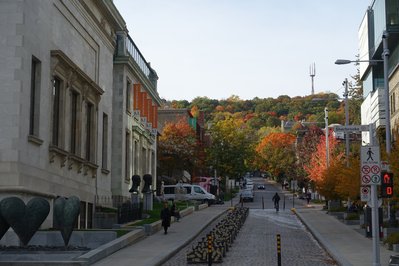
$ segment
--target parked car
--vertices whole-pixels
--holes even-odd
[[[265,190],[265,185],[259,185],[258,184],[257,189],[261,190]]]
[[[179,200],[195,200],[205,202],[209,204],[214,203],[215,199],[214,195],[208,192],[202,187],[198,185],[184,184],[177,184],[175,185],[164,185],[163,188],[163,195],[162,195],[165,200],[172,200],[170,199]]]
[[[254,194],[252,190],[246,189],[244,190],[242,190],[240,195],[242,200],[244,201],[248,201],[253,202],[254,200]]]

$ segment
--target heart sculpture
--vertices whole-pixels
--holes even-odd
[[[61,232],[64,242],[65,246],[67,246],[69,242],[73,229],[80,212],[80,200],[77,196],[73,196],[67,199],[63,197],[57,198],[54,203],[54,221],[58,228]]]
[[[26,204],[20,199],[16,197],[11,197],[3,199],[0,203],[0,212],[5,221],[14,231],[18,236],[25,247],[44,221],[48,215],[50,208],[48,201],[43,198],[33,198]]]
[[[2,238],[5,234],[9,228],[10,227],[9,225],[2,216],[1,213],[1,209],[0,212],[0,239],[2,239]]]

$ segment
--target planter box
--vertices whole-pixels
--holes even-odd
[[[330,212],[329,210],[328,214],[334,216],[338,219],[343,220],[344,218],[344,216],[345,212]]]
[[[150,224],[145,224],[143,225],[145,234],[148,236],[153,234],[161,230],[162,226],[162,221],[160,220],[155,222],[154,222]]]
[[[347,220],[345,219],[343,220],[344,224],[349,225],[358,225],[360,224],[360,220]]]
[[[383,238],[385,239],[387,238],[389,234],[391,234],[395,232],[399,232],[399,228],[393,228],[387,227],[389,228],[383,228]]]

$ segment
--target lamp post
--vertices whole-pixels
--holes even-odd
[[[383,62],[384,82],[385,115],[386,143],[386,151],[389,156],[391,149],[391,134],[390,119],[389,96],[389,91],[388,68],[388,59],[389,55],[388,42],[388,33],[384,31],[383,36],[383,45],[382,60],[375,59],[369,60],[355,60],[337,59],[334,64],[340,65],[353,63],[366,62],[373,64],[380,63],[378,62]]]
[[[388,43],[388,34],[385,30],[382,37],[383,44],[382,60],[353,60],[339,59],[335,61],[335,64],[341,65],[344,64],[363,62],[374,63],[383,62],[384,80],[384,93],[385,105],[386,143],[386,152],[388,156],[391,151],[391,135],[390,120],[389,97],[389,91],[388,68],[388,58],[389,54]],[[378,208],[377,187],[376,183],[371,185],[372,224],[373,246],[373,266],[380,266],[379,232],[378,217]],[[370,136],[371,144],[373,143],[373,136]],[[369,132],[372,133],[372,126]]]

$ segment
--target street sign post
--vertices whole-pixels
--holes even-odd
[[[362,146],[361,149],[361,185],[380,185],[381,181],[380,154],[379,147],[377,146]]]
[[[334,129],[335,132],[347,132],[364,131],[369,131],[369,125],[351,125],[347,126],[335,126]]]
[[[363,201],[367,202],[371,200],[371,191],[369,186],[361,186],[360,189],[361,201]]]

